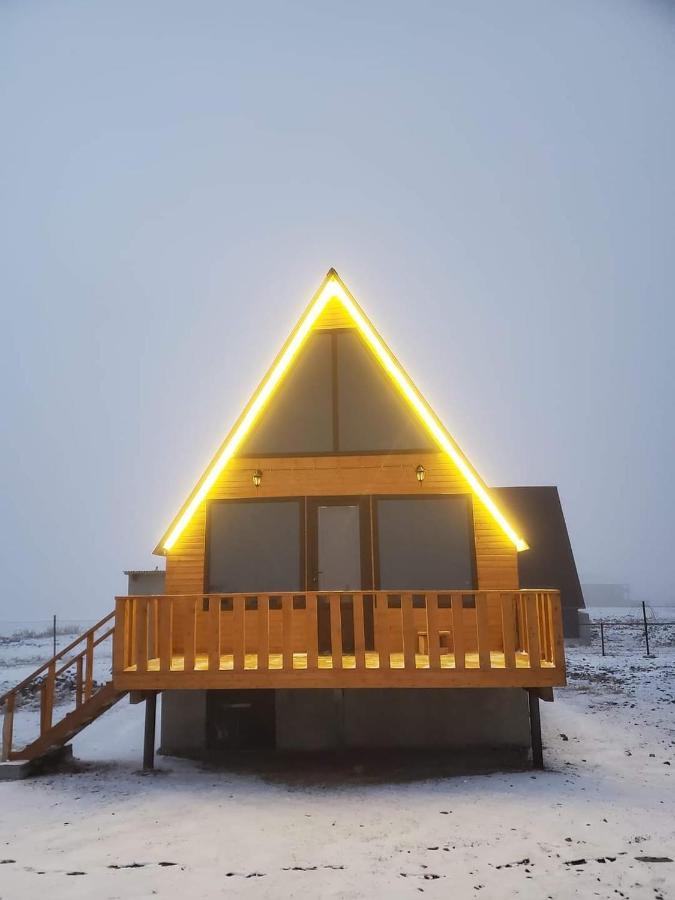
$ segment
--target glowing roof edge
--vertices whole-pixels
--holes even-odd
[[[365,342],[443,451],[451,458],[474,492],[519,552],[528,549],[527,543],[517,534],[490,496],[485,484],[379,336],[358,304],[335,271],[331,268],[266,375],[198,483],[154,551],[161,554],[168,552],[173,546],[229,461],[236,452],[280,382],[328,302],[337,298],[348,313]]]

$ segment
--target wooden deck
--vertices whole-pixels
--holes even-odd
[[[242,688],[367,687],[549,687],[566,683],[559,596],[556,591],[456,592],[377,592],[368,593],[220,595],[175,595],[117,598],[113,674],[115,686],[122,690]]]

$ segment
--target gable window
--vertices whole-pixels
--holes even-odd
[[[400,497],[378,498],[374,502],[376,521],[376,545],[378,588],[397,590],[433,590],[476,589],[471,499],[470,495],[446,495],[431,497]]]

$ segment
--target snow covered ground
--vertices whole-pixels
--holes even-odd
[[[569,687],[556,692],[555,704],[541,704],[547,771],[443,777],[411,763],[409,770],[383,770],[370,758],[360,766],[339,769],[308,764],[300,772],[273,768],[261,774],[220,770],[171,758],[158,758],[159,771],[148,776],[139,773],[144,708],[122,702],[76,739],[74,770],[15,783],[0,783],[0,898],[128,898],[193,896],[204,897],[388,897],[567,898],[675,898],[675,640],[664,638],[650,660],[615,643],[612,655],[602,658],[596,647],[568,649]],[[10,667],[8,654],[1,657],[0,681],[5,684],[23,672],[20,661]]]

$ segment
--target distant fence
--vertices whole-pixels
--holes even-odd
[[[626,617],[618,619],[606,619],[598,617],[590,620],[590,630],[591,644],[599,648],[603,656],[611,655],[615,653],[632,652],[640,648],[648,657],[654,655],[654,651],[660,649],[675,648],[675,609],[670,619],[656,618],[650,608],[643,601],[639,617]]]
[[[54,615],[50,618],[30,620],[0,620],[0,646],[5,645],[17,644],[28,641],[43,641],[50,640],[53,655],[74,636],[83,632],[93,625],[97,621],[93,619],[67,619]]]

